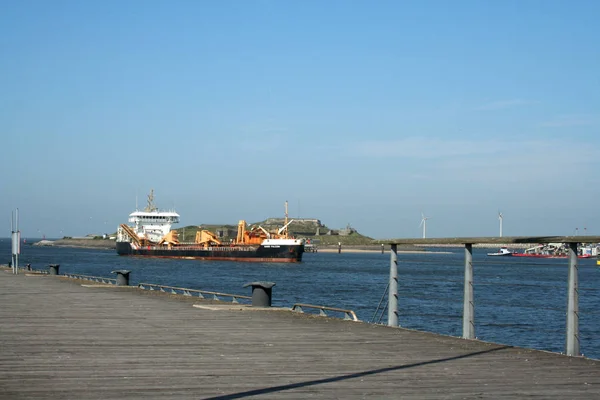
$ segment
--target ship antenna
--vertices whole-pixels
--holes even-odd
[[[287,240],[288,236],[288,203],[286,199],[285,204],[285,237]]]

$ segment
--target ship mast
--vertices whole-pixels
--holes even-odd
[[[147,206],[145,210],[146,212],[150,212],[157,211],[157,207],[154,204],[154,198],[153,189],[151,189],[151,191],[149,195],[148,194]]]
[[[288,236],[288,203],[286,199],[285,204],[285,237],[287,240]]]

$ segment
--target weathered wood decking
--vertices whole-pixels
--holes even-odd
[[[0,272],[0,398],[132,399],[136,398],[229,399],[252,398],[290,399],[416,398],[518,398],[531,397],[565,399],[600,397],[600,362],[425,333],[340,320],[291,314],[286,311],[252,311],[199,309],[191,306],[201,300],[181,299],[131,288],[84,287],[72,280],[51,276],[32,277]]]

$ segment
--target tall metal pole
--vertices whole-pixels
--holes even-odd
[[[18,226],[18,207],[16,210],[16,242],[17,240],[16,246],[17,252],[16,250],[15,259],[15,266],[14,273],[18,275],[18,256],[20,252],[20,234]]]
[[[14,244],[15,239],[14,220],[14,211],[12,211],[11,214],[11,264],[13,275],[15,272],[15,242]]]
[[[577,243],[568,243],[569,262],[568,273],[568,297],[566,329],[566,354],[570,356],[580,356],[579,328],[579,317],[578,294],[578,268],[577,247]]]
[[[463,316],[463,339],[475,339],[474,314],[473,278],[472,251],[472,244],[465,244],[465,258],[464,281],[464,293]]]
[[[388,326],[392,326],[396,327],[399,325],[398,316],[398,272],[397,249],[397,244],[392,244],[390,254],[390,274],[389,281],[388,304]]]

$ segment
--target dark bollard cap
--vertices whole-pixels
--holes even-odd
[[[61,265],[57,264],[49,264],[49,275],[58,275],[59,267]]]
[[[116,271],[111,271],[111,273],[115,273],[123,275],[127,275],[132,271],[126,270],[114,270]]]
[[[250,287],[248,286],[257,287],[261,287],[265,289],[269,289],[276,285],[275,284],[274,282],[257,281],[259,282],[251,282],[244,285],[242,286],[245,287]]]

